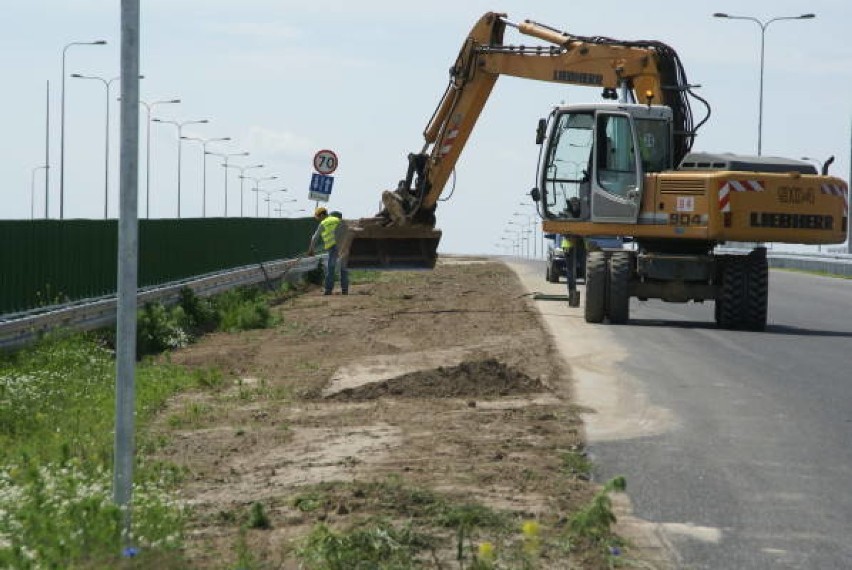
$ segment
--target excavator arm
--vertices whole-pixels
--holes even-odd
[[[479,19],[464,42],[450,73],[449,85],[423,133],[424,143],[420,152],[410,154],[407,172],[395,190],[382,192],[383,210],[374,218],[365,218],[350,224],[342,249],[349,267],[396,268],[431,268],[434,264],[441,231],[434,229],[436,206],[498,77],[504,75],[533,80],[601,88],[603,97],[622,101],[665,104],[673,109],[675,124],[675,155],[678,160],[688,152],[695,134],[688,100],[689,86],[677,55],[672,48],[655,41],[624,42],[601,37],[578,37],[529,20],[518,24],[508,21],[505,14],[488,12]],[[507,27],[516,28],[520,33],[545,41],[548,45],[526,46],[507,45],[502,41]]]

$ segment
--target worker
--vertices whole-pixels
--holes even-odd
[[[327,254],[327,260],[324,287],[324,295],[331,295],[334,287],[336,267],[339,259],[339,246],[344,230],[341,213],[337,212],[328,213],[325,207],[317,207],[313,216],[320,223],[311,239],[307,255],[312,256],[320,241],[324,250]],[[341,262],[340,267],[340,282],[342,294],[348,295],[349,284],[347,268]]]
[[[579,306],[579,294],[576,283],[576,262],[577,242],[575,237],[572,236],[562,235],[561,246],[564,255],[567,283],[569,306],[574,307]]]

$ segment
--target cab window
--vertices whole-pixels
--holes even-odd
[[[609,193],[620,196],[626,196],[628,191],[637,187],[637,178],[635,154],[631,125],[627,116],[621,115],[599,114],[597,128],[597,161],[598,185]]]
[[[660,172],[671,168],[671,146],[670,125],[667,121],[646,119],[635,119],[638,143],[644,172]]]

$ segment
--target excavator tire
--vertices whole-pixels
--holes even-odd
[[[718,320],[719,326],[729,329],[737,329],[742,328],[742,318],[747,291],[747,282],[745,269],[744,258],[737,256],[730,256],[725,262],[722,274],[721,295]]]
[[[609,259],[609,273],[608,302],[609,323],[614,324],[626,324],[629,320],[629,285],[632,272],[630,252],[613,252]]]
[[[760,331],[765,329],[767,318],[768,288],[768,266],[765,255],[753,254],[748,256],[732,256],[725,260],[722,274],[721,297],[716,300],[716,321],[721,328]]]
[[[551,283],[558,283],[559,279],[560,273],[555,263],[549,262],[548,266],[547,275],[547,280]]]
[[[604,252],[600,251],[593,251],[588,254],[586,269],[586,299],[584,313],[585,321],[589,323],[601,323],[606,316],[607,268],[607,261]]]
[[[748,285],[745,310],[744,328],[755,331],[765,330],[767,319],[768,295],[768,265],[765,255],[749,255],[746,267]]]

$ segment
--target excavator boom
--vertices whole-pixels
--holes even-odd
[[[434,266],[440,232],[434,229],[437,203],[498,77],[504,75],[541,81],[598,87],[606,98],[615,99],[620,91],[622,99],[666,104],[673,109],[676,126],[674,147],[681,157],[689,151],[694,135],[691,113],[686,97],[689,87],[675,51],[663,43],[650,41],[626,42],[600,37],[578,37],[532,21],[516,24],[507,20],[505,14],[490,12],[481,17],[464,41],[451,71],[449,84],[423,134],[424,143],[420,153],[411,153],[405,177],[394,190],[382,193],[383,210],[376,216],[348,223],[351,230],[341,251],[350,268],[430,268]],[[515,28],[522,34],[542,40],[548,45],[530,46],[505,45],[503,39],[507,27]]]

